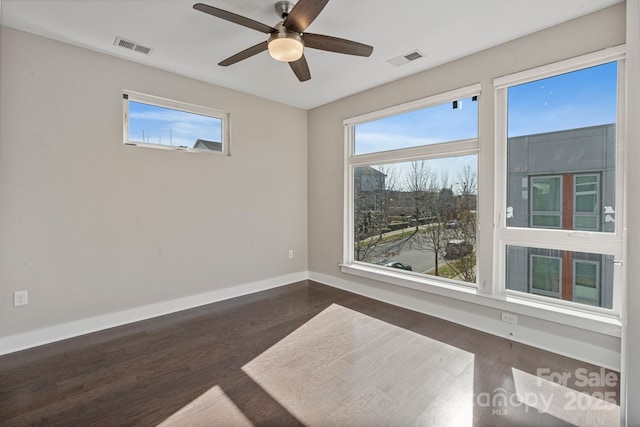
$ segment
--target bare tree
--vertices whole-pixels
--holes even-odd
[[[452,232],[451,238],[455,240],[458,246],[457,251],[457,255],[452,259],[446,260],[449,267],[455,276],[467,282],[474,283],[476,280],[476,256],[475,252],[476,244],[476,220],[475,211],[477,188],[477,175],[476,171],[467,165],[458,175],[456,183],[460,192],[457,197],[456,210],[455,215],[457,220],[456,227]]]
[[[414,216],[416,228],[417,231],[421,219],[426,218],[426,204],[428,192],[435,177],[434,171],[430,169],[426,161],[422,160],[409,163],[409,170],[405,177],[405,189],[412,194],[414,199]]]
[[[477,172],[468,165],[466,165],[460,172],[457,178],[457,182],[462,200],[462,207],[471,210],[475,208],[475,197],[477,193]]]
[[[449,215],[451,192],[449,188],[448,173],[442,172],[438,175],[434,173],[429,184],[430,202],[427,208],[431,221],[425,228],[424,234],[421,237],[421,245],[432,252],[434,256],[434,275],[440,276],[440,260],[445,250],[448,239],[448,234],[445,225]]]
[[[411,162],[406,179],[406,189],[413,194],[415,205],[416,232],[411,242],[411,246],[419,250],[429,251],[433,253],[435,262],[435,275],[439,275],[439,259],[442,255],[446,244],[446,240],[444,223],[446,214],[444,207],[442,192],[443,186],[448,184],[448,175],[444,173],[439,174],[435,171],[430,169],[426,161]],[[426,224],[420,228],[421,223]]]

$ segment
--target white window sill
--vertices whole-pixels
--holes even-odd
[[[477,288],[473,285],[465,285],[445,279],[441,280],[435,280],[416,273],[395,271],[371,265],[353,263],[355,264],[341,264],[341,271],[344,273],[424,292],[483,306],[527,317],[548,321],[578,328],[614,337],[621,337],[621,322],[619,318],[613,315],[607,315],[551,305],[511,295],[487,295],[479,293]]]

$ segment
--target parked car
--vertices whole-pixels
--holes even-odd
[[[445,249],[445,253],[444,258],[447,260],[454,260],[469,255],[473,253],[473,245],[467,241],[459,240],[451,240],[446,244]]]
[[[446,228],[453,229],[457,228],[459,225],[459,221],[456,219],[451,219],[453,220],[449,220],[445,225]]]
[[[384,264],[385,266],[395,268],[401,269],[409,271],[412,271],[412,269],[411,265],[399,262],[395,262],[391,261],[393,262],[388,262]]]

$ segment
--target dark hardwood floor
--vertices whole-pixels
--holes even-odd
[[[59,342],[0,357],[0,425],[83,425],[117,426],[122,425],[350,425],[468,425],[489,426],[512,425],[615,425],[617,407],[589,396],[616,400],[619,396],[618,373],[606,371],[617,384],[608,387],[593,383],[582,387],[580,372],[600,379],[600,368],[404,309],[315,283],[307,281]],[[535,378],[539,369],[572,375],[561,387]],[[550,396],[547,403],[542,393]]]

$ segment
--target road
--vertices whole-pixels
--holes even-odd
[[[414,248],[410,248],[408,244],[401,249],[400,253],[391,257],[387,258],[387,260],[400,262],[411,265],[413,270],[414,271],[422,273],[427,271],[435,267],[435,259],[433,251],[429,250],[419,250]],[[378,246],[383,252],[388,250],[397,251],[397,243],[388,243]],[[444,264],[444,260],[440,260],[440,265]]]

